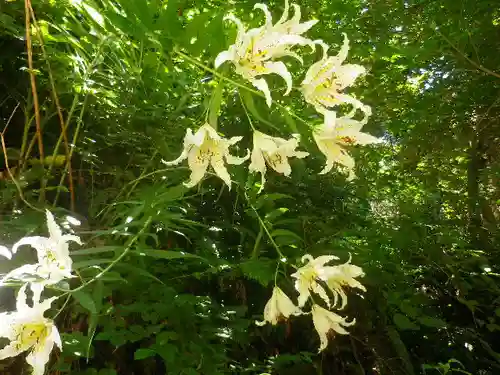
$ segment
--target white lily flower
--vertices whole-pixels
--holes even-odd
[[[310,67],[302,84],[302,90],[305,100],[309,103],[315,106],[316,110],[321,113],[327,109],[345,103],[353,106],[353,110],[360,109],[365,113],[365,118],[370,115],[370,108],[362,103],[357,99],[349,95],[342,93],[345,88],[352,85],[359,76],[365,73],[365,68],[356,64],[342,64],[347,57],[349,49],[349,40],[344,32],[344,42],[337,56],[328,56],[327,52],[329,47],[325,44],[321,43],[324,51],[324,55],[322,59],[315,63]]]
[[[337,305],[339,295],[341,300],[341,305],[339,309],[343,309],[347,303],[347,297],[343,289],[345,286],[359,289],[366,292],[366,288],[355,278],[362,277],[365,275],[361,267],[351,264],[351,258],[350,260],[344,264],[334,266],[329,272],[327,282],[328,288],[332,291],[334,298],[333,306]]]
[[[12,255],[10,251],[7,247],[0,245],[0,256],[2,256],[8,259],[11,259]]]
[[[292,77],[284,63],[275,59],[285,56],[291,56],[302,62],[301,57],[290,49],[296,45],[310,45],[313,49],[316,43],[300,35],[311,28],[317,21],[310,21],[300,24],[300,7],[294,4],[295,12],[293,19],[287,20],[289,13],[288,1],[286,1],[284,14],[274,26],[272,22],[272,16],[265,4],[256,4],[253,8],[262,10],[266,18],[265,25],[247,31],[239,19],[231,15],[224,18],[235,23],[238,29],[236,40],[227,50],[220,53],[215,60],[215,69],[228,60],[233,63],[237,73],[250,82],[265,95],[267,105],[270,107],[272,103],[272,97],[266,80],[258,77],[274,73],[279,75],[285,80],[287,87],[285,95],[290,94],[292,87]]]
[[[66,278],[72,278],[72,260],[69,253],[69,247],[68,243],[72,241],[82,245],[80,238],[74,235],[68,234],[63,235],[61,229],[55,221],[53,215],[46,209],[46,217],[49,234],[49,238],[40,236],[24,237],[13,246],[12,253],[15,254],[20,246],[29,245],[35,249],[37,253],[38,263],[24,265],[8,273],[0,282],[1,283],[9,279],[20,279],[27,280],[24,275],[36,276],[36,280],[46,285],[50,285],[55,284]]]
[[[381,142],[381,140],[369,134],[360,131],[364,124],[362,121],[357,121],[346,116],[337,118],[335,111],[324,111],[324,124],[313,131],[313,137],[319,149],[326,157],[326,164],[320,174],[328,173],[333,167],[334,163],[338,163],[345,167],[349,174],[348,180],[352,180],[355,176],[353,170],[355,165],[355,161],[348,153],[344,146],[360,145],[364,145]]]
[[[227,139],[220,136],[214,128],[208,124],[203,124],[194,135],[191,129],[187,129],[184,141],[183,151],[179,157],[171,162],[162,162],[167,165],[176,165],[186,159],[188,160],[188,164],[191,171],[190,181],[184,183],[185,186],[190,188],[198,184],[202,179],[206,173],[210,164],[216,173],[226,184],[231,189],[231,178],[226,168],[225,163],[236,165],[240,165],[251,156],[247,149],[247,155],[241,158],[231,155],[228,148],[238,142],[243,138],[240,136]]]
[[[342,317],[335,313],[325,309],[317,304],[313,304],[311,312],[314,326],[319,335],[320,339],[320,344],[319,353],[326,348],[328,344],[328,335],[331,330],[335,331],[336,333],[345,335],[349,333],[343,328],[355,325],[355,319],[348,323],[346,318]]]
[[[299,294],[298,301],[298,306],[303,307],[310,295],[311,291],[317,294],[330,306],[330,299],[327,293],[323,287],[318,281],[320,280],[326,283],[330,274],[333,270],[333,266],[325,266],[328,262],[339,259],[338,257],[330,255],[320,256],[314,259],[311,255],[307,254],[302,257],[302,262],[308,261],[306,262],[308,263],[301,267],[294,273],[291,276],[295,278],[295,287]]]
[[[256,322],[257,325],[262,326],[268,322],[275,326],[283,317],[288,318],[292,315],[299,315],[303,312],[296,306],[293,303],[290,299],[279,287],[275,286],[271,297],[265,306],[264,313],[264,321],[260,322]]]
[[[24,352],[28,352],[26,360],[33,368],[32,375],[43,375],[52,350],[55,345],[61,349],[62,345],[59,333],[53,321],[44,317],[45,311],[49,309],[52,303],[56,298],[45,299],[42,303],[40,300],[42,288],[32,286],[33,296],[33,306],[29,307],[26,302],[27,298],[26,291],[27,283],[20,288],[17,299],[15,312],[0,313],[0,336],[10,340],[9,344],[0,350],[0,361],[6,358],[14,357]]]
[[[293,157],[302,158],[308,157],[309,153],[301,151],[296,151],[296,149],[299,145],[299,136],[294,134],[292,138],[287,140],[279,137],[273,137],[258,131],[254,131],[253,140],[253,145],[254,147],[251,156],[251,163],[248,169],[252,172],[257,172],[261,174],[262,183],[259,191],[263,189],[265,182],[266,164],[268,165],[277,172],[288,177],[291,173],[291,167],[287,158]]]

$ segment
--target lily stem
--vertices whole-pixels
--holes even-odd
[[[281,251],[279,247],[274,240],[265,223],[261,217],[260,216],[258,212],[252,204],[249,199],[246,193],[245,192],[245,196],[250,206],[256,215],[261,227],[264,231],[272,244],[276,250],[281,259],[285,258],[284,254]],[[255,245],[254,247],[254,253],[255,251]]]
[[[87,283],[83,284],[78,287],[67,292],[68,293],[73,293],[79,291],[96,281],[109,271],[122,259],[126,256],[132,247],[132,246],[144,232],[150,224],[152,220],[151,215],[145,222],[143,226],[139,232],[130,240],[127,246],[123,252],[110,264],[102,271],[96,276]]]
[[[252,253],[251,258],[252,259],[258,259],[260,241],[261,241],[263,234],[263,230],[262,226],[259,226],[259,231],[257,236],[255,242]]]
[[[256,130],[254,126],[250,116],[245,105],[242,96],[241,98],[241,94],[238,89],[238,95],[240,99],[242,106],[246,115],[250,125],[253,131],[255,131]]]
[[[256,90],[250,88],[242,84],[227,77],[213,69],[205,65],[197,60],[186,54],[174,48],[174,52],[181,56],[188,61],[194,65],[208,72],[209,72],[223,80],[225,80],[235,86],[243,89],[263,98],[265,98],[264,94]],[[292,117],[298,120],[307,125],[310,125],[307,121],[286,108],[286,107],[278,103],[275,103],[276,107],[280,108],[281,110],[285,111]]]

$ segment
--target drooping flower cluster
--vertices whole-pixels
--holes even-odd
[[[258,3],[253,8],[263,10],[266,19],[263,26],[248,30],[239,19],[231,15],[225,18],[235,23],[238,29],[236,40],[234,44],[230,46],[228,50],[222,52],[215,58],[215,67],[217,68],[226,61],[231,61],[234,65],[237,73],[250,82],[265,95],[267,105],[270,107],[272,103],[271,93],[266,80],[258,77],[269,74],[278,74],[285,80],[287,87],[284,95],[288,95],[292,89],[292,77],[285,64],[281,61],[275,61],[283,56],[291,56],[302,62],[302,58],[297,53],[292,51],[292,47],[308,45],[314,47],[315,42],[300,35],[307,31],[318,21],[316,20],[300,23],[301,14],[300,7],[293,3],[295,15],[288,21],[289,11],[289,4],[286,0],[284,13],[277,23],[273,25],[272,16],[265,4]]]
[[[216,69],[225,62],[232,62],[237,73],[250,82],[262,92],[268,106],[272,105],[271,91],[263,75],[278,74],[285,80],[287,87],[285,96],[291,92],[293,85],[293,79],[284,62],[280,59],[287,56],[294,57],[302,63],[304,61],[295,48],[299,46],[311,46],[314,51],[317,44],[323,47],[323,58],[310,66],[300,86],[300,90],[306,102],[312,105],[324,118],[323,124],[314,128],[312,135],[319,149],[326,158],[326,164],[320,174],[328,173],[336,163],[342,166],[348,174],[348,181],[355,177],[354,170],[355,162],[348,152],[350,146],[378,143],[379,139],[361,131],[371,114],[371,108],[352,96],[343,91],[353,84],[359,76],[365,73],[365,68],[355,64],[345,64],[349,48],[349,41],[345,33],[343,45],[336,56],[328,56],[329,46],[322,41],[308,39],[303,35],[319,21],[312,20],[301,23],[301,11],[299,5],[293,4],[294,16],[289,19],[289,2],[285,0],[284,13],[278,21],[273,24],[272,15],[265,4],[256,4],[254,8],[263,11],[265,15],[265,23],[257,28],[247,29],[242,21],[232,15],[225,17],[236,24],[237,28],[236,40],[227,50],[220,53],[215,60]],[[210,164],[216,173],[230,188],[231,178],[224,164],[241,164],[249,157],[237,158],[229,154],[228,147],[237,143],[243,137],[233,137],[228,140],[221,137],[211,125],[205,124],[193,135],[189,128],[186,132],[183,151],[179,158],[165,164],[174,165],[187,158],[192,177],[185,185],[192,188],[203,179]],[[261,174],[261,191],[265,182],[265,175],[268,167],[281,174],[287,176],[291,175],[290,157],[304,158],[310,154],[296,150],[299,145],[299,137],[295,135],[288,139],[265,134],[254,129],[253,146],[249,171]],[[340,106],[347,107],[351,110],[342,116],[337,116],[336,108]],[[359,111],[363,113],[362,120],[356,120],[355,117]]]
[[[268,322],[275,326],[280,320],[289,318],[293,315],[308,314],[301,310],[309,299],[312,299],[311,313],[314,326],[320,338],[320,352],[328,346],[328,333],[332,331],[341,334],[348,334],[345,328],[355,324],[355,318],[351,322],[329,309],[335,309],[342,310],[347,304],[347,297],[344,288],[356,288],[366,292],[365,288],[356,278],[365,276],[361,268],[348,262],[339,265],[331,266],[325,264],[340,259],[331,255],[321,256],[314,258],[307,253],[301,260],[306,263],[290,276],[296,279],[295,284],[295,289],[299,293],[297,305],[276,285],[271,296],[264,309],[264,321],[256,324],[263,325]],[[313,299],[313,295],[317,295],[326,304],[328,309],[321,306]]]
[[[0,360],[27,352],[26,361],[31,365],[34,375],[43,375],[51,352],[55,344],[61,349],[62,345],[57,328],[52,320],[43,316],[57,297],[42,300],[42,293],[46,286],[53,285],[72,277],[72,260],[69,253],[69,241],[75,242],[81,245],[80,238],[74,235],[64,234],[51,213],[47,209],[46,216],[49,237],[34,236],[21,238],[10,250],[4,246],[0,246],[0,254],[10,260],[21,246],[29,245],[36,250],[38,262],[34,264],[26,264],[9,272],[0,279],[0,288],[7,284],[6,283],[14,281],[22,284],[17,296],[16,311],[12,312],[0,313],[0,337],[6,338],[11,342],[0,350]],[[26,293],[28,285],[32,292],[32,307],[28,306]]]

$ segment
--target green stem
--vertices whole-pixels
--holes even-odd
[[[256,238],[252,253],[251,258],[252,259],[257,259],[259,254],[259,246],[263,235],[263,231],[262,226],[259,226],[259,232]]]
[[[256,131],[255,127],[254,127],[250,116],[245,105],[242,96],[241,98],[241,94],[238,90],[238,94],[243,108],[248,120],[251,127],[253,131]]]
[[[68,303],[71,298],[71,296],[72,295],[68,294],[66,299],[62,306],[58,311],[53,318],[54,321],[60,314],[64,309]]]
[[[225,76],[213,69],[205,65],[197,60],[182,52],[176,49],[173,51],[187,60],[194,65],[208,72],[209,72],[223,80],[225,80],[237,87],[248,91],[265,99],[265,95],[259,91],[252,89]],[[288,109],[284,106],[280,104],[275,102],[275,106],[285,111],[292,117],[296,119],[309,126],[308,122]]]
[[[67,292],[68,293],[73,293],[79,291],[96,281],[104,275],[109,271],[121,260],[126,256],[132,247],[132,246],[144,232],[150,224],[152,220],[151,215],[145,222],[145,223],[141,229],[129,242],[127,246],[123,252],[110,264],[102,271],[92,279],[88,282],[78,287]]]
[[[279,268],[281,260],[278,260],[276,267],[274,278],[275,288],[277,285],[277,277],[279,272]]]
[[[145,173],[149,165],[143,171],[141,175],[136,179],[130,181],[125,184],[118,194],[114,199],[115,203],[117,201],[118,197],[120,197],[129,185],[133,185],[127,194],[127,198],[135,188],[141,179],[142,180],[159,173],[170,171],[174,168],[178,170],[188,169],[188,167],[177,166],[168,168],[160,169],[153,171],[154,172]],[[110,208],[114,206],[114,204],[109,204],[96,215],[96,217],[102,216],[103,218],[107,215]],[[150,163],[153,164],[153,158]]]
[[[248,197],[245,192],[245,196],[250,206],[255,213],[257,217],[261,227],[264,231],[272,244],[276,250],[281,259],[285,258],[284,254],[283,254],[271,235],[265,223],[260,216],[258,212],[255,208],[251,203]],[[255,251],[255,246],[254,248],[254,253]]]
[[[224,86],[224,80],[220,79],[217,84],[217,87],[213,91],[209,103],[207,110],[207,114],[205,120],[207,122],[217,131],[219,113],[221,105]]]

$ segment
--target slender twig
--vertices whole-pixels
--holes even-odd
[[[0,142],[2,147],[3,155],[4,153],[5,164],[9,177],[16,187],[18,191],[20,199],[29,207],[37,211],[42,211],[35,207],[28,202],[24,197],[23,192],[21,187],[15,178],[9,166],[8,159],[7,150],[5,142],[4,135],[16,111],[20,104],[18,103],[11,114],[8,120],[4,129],[0,133]]]
[[[41,212],[44,211],[37,208],[32,205],[24,198],[24,194],[23,193],[22,188],[17,181],[12,173],[8,163],[8,158],[7,151],[5,143],[4,134],[5,130],[0,133],[0,141],[5,160],[5,164],[9,177],[16,187],[18,191],[20,199],[29,207],[37,211]]]
[[[13,110],[7,122],[5,127],[4,128],[0,133],[3,135],[7,129],[9,125],[12,120],[15,113],[19,107],[20,105],[20,103],[18,103]]]
[[[483,71],[483,72],[498,78],[500,78],[500,74],[493,71],[485,67],[481,64],[473,60],[467,56],[460,50],[443,34],[438,30],[436,28],[436,33],[442,37],[451,47],[467,61],[472,65],[479,70]]]
[[[44,151],[42,134],[41,127],[41,121],[39,104],[36,84],[36,80],[33,65],[33,60],[30,19],[31,19],[29,10],[31,6],[30,0],[25,0],[25,13],[26,41],[28,60],[28,64],[31,86],[33,98],[35,115],[36,132],[38,140],[39,155],[42,166],[44,165]],[[41,181],[39,200],[42,201],[45,199],[45,176],[42,176]]]
[[[85,109],[86,104],[88,97],[88,95],[86,95],[83,101],[82,106],[79,117],[78,116],[76,129],[74,135],[73,134],[72,146],[69,153],[69,158],[71,159],[75,148],[74,147],[76,144],[78,139],[79,133],[81,129],[83,121],[83,116]],[[62,185],[66,174],[68,170],[68,164],[66,164],[66,166],[63,170],[60,181],[59,182],[59,186],[61,186]],[[53,203],[53,207],[56,207],[59,196],[60,189],[58,189]],[[69,119],[68,117],[68,121],[69,123]]]
[[[63,140],[66,159],[66,163],[68,168],[68,181],[71,200],[71,210],[75,211],[75,195],[73,181],[73,175],[69,145],[67,134],[67,125],[65,122],[57,93],[53,76],[48,56],[46,52],[43,38],[43,34],[40,29],[31,4],[28,4],[33,22],[37,30],[37,34],[42,52],[47,65],[48,74],[57,111],[60,123]],[[56,147],[53,154],[53,160],[49,168],[49,174],[53,166],[55,157],[59,151]]]

